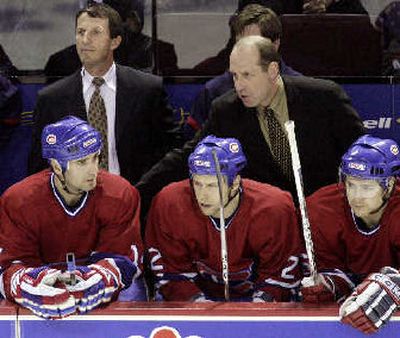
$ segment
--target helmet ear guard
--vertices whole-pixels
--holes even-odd
[[[194,174],[201,175],[211,175],[216,176],[217,172],[212,153],[213,150],[215,150],[219,161],[221,174],[227,177],[228,185],[231,186],[235,178],[242,169],[246,166],[247,162],[246,158],[242,150],[242,146],[238,140],[234,138],[218,138],[212,135],[209,135],[199,142],[192,154],[189,156],[188,163],[191,178]]]
[[[343,156],[339,171],[340,180],[343,181],[346,176],[350,176],[357,177],[362,179],[375,180],[379,181],[383,188],[387,190],[388,186],[389,178],[398,176],[400,173],[400,163],[399,148],[396,142],[390,139],[382,139],[370,136],[371,135],[364,135],[354,142]]]
[[[60,165],[63,171],[67,170],[69,161],[83,158],[89,155],[100,151],[102,144],[100,133],[85,121],[73,116],[68,116],[57,122],[48,125],[43,129],[41,141],[42,147],[42,157],[50,161],[52,159],[56,160]]]

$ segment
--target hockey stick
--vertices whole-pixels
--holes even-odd
[[[303,235],[304,237],[306,249],[310,267],[310,273],[313,280],[316,281],[317,272],[314,252],[314,248],[311,231],[310,224],[307,212],[305,196],[304,197],[303,181],[301,167],[296,139],[294,121],[290,120],[285,123],[285,127],[287,132],[290,149],[291,153],[293,173],[294,175],[297,194],[301,215]]]
[[[225,225],[224,211],[223,194],[222,192],[223,180],[221,173],[219,161],[216,152],[213,148],[212,153],[216,169],[218,185],[219,194],[220,210],[220,235],[221,249],[222,271],[222,276],[224,283],[224,292],[225,300],[229,301],[230,296],[229,295],[229,282],[228,275],[229,271],[228,260],[228,256],[226,236]]]

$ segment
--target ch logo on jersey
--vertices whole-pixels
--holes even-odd
[[[46,142],[47,144],[52,145],[56,144],[57,140],[57,138],[55,134],[49,134],[46,138]]]
[[[241,290],[244,294],[248,289],[252,288],[253,282],[253,261],[248,264],[244,263],[241,270],[235,271],[231,271],[229,274],[229,284],[231,288],[235,288],[236,292],[237,291]],[[195,262],[199,274],[201,275],[203,279],[207,281],[211,281],[217,284],[223,285],[224,283],[221,272],[215,270],[208,266],[204,262],[198,261]]]

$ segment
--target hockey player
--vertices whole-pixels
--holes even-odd
[[[0,291],[4,297],[29,309],[37,315],[46,318],[60,318],[75,313],[84,313],[116,298],[121,290],[129,287],[133,279],[139,275],[138,256],[143,251],[139,233],[140,229],[139,218],[140,201],[138,191],[123,178],[98,169],[99,155],[101,147],[101,135],[87,123],[75,117],[68,117],[58,122],[46,126],[42,134],[42,156],[49,161],[51,168],[37,173],[10,187],[0,199]],[[66,271],[65,258],[67,253],[74,253],[76,267],[71,260],[68,271]],[[134,251],[137,256],[128,258]]]
[[[188,159],[190,174],[190,179],[170,184],[157,194],[153,202],[146,227],[146,248],[150,256],[151,268],[155,278],[156,298],[171,301],[216,301],[224,299],[224,284],[221,274],[220,205],[216,166],[211,152],[215,151],[220,163],[221,173],[224,179],[222,184],[225,226],[228,252],[229,288],[231,300],[264,301],[291,301],[300,283],[299,258],[303,251],[293,202],[290,194],[270,185],[240,178],[239,172],[246,164],[246,159],[239,142],[231,137],[225,139],[207,136],[197,146]]]
[[[343,157],[340,168],[341,182],[321,189],[308,198],[307,203],[312,231],[318,272],[317,283],[313,283],[308,277],[302,281],[302,294],[305,302],[341,301],[348,297],[340,309],[341,320],[366,333],[374,332],[387,321],[400,303],[400,275],[398,271],[400,267],[400,186],[396,176],[400,173],[400,159],[398,146],[393,140],[376,138],[366,135],[355,141]]]

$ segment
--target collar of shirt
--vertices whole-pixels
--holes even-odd
[[[285,122],[289,120],[289,117],[287,103],[287,99],[283,81],[281,76],[280,78],[280,75],[277,81],[277,91],[270,103],[269,107],[273,110],[276,117],[281,125],[283,126]],[[259,107],[258,110],[259,113],[264,113],[264,111],[265,107]]]
[[[116,66],[114,62],[111,67],[109,69],[104,76],[102,76],[105,81],[105,85],[110,89],[115,92],[116,90]],[[82,78],[83,92],[85,96],[90,88],[93,92],[94,90],[94,86],[92,83],[92,81],[94,77],[86,71],[84,67],[82,67],[81,74]]]

